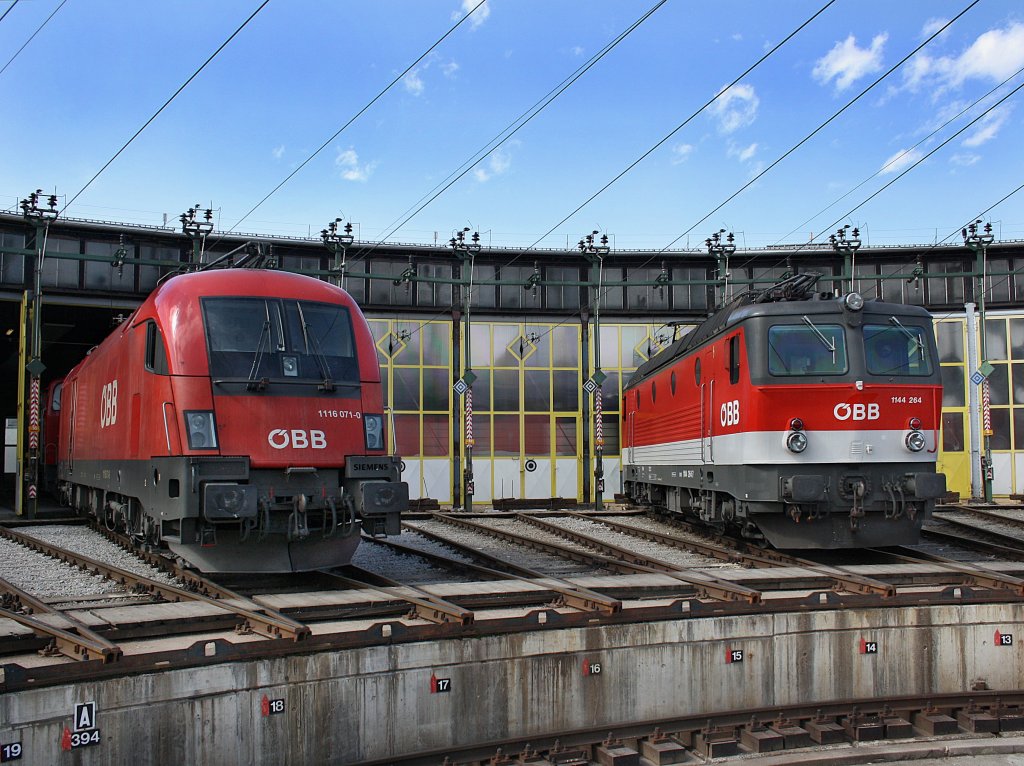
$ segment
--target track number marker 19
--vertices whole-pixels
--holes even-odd
[[[21,759],[23,754],[23,747],[21,742],[16,742],[0,745],[0,763],[4,763]]]

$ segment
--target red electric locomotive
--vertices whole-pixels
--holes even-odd
[[[165,544],[177,555],[203,571],[286,573],[348,564],[359,540],[360,527],[374,534],[399,534],[399,514],[408,504],[408,486],[399,479],[399,459],[386,453],[381,382],[375,344],[359,307],[344,290],[315,279],[281,271],[233,268],[179,275],[160,285],[122,325],[68,374],[63,383],[57,458],[59,492],[63,502],[129,531],[140,542]]]
[[[798,275],[760,293],[741,296],[636,371],[623,393],[622,452],[624,491],[634,501],[672,512],[695,516],[722,530],[730,529],[781,548],[843,548],[917,543],[921,525],[945,490],[945,475],[935,472],[942,396],[941,378],[930,315],[921,307],[865,301],[855,292],[842,297],[812,291],[819,275]]]

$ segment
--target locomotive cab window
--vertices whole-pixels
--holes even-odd
[[[146,369],[157,374],[165,375],[169,373],[165,347],[162,336],[154,322],[150,321],[146,325],[146,350],[145,365]]]
[[[211,375],[215,378],[286,383],[319,382],[329,380],[335,383],[358,383],[358,370],[353,333],[348,311],[344,306],[291,299],[226,297],[202,299],[209,352]]]
[[[864,325],[865,354],[868,373],[874,375],[889,375],[928,376],[932,374],[932,366],[928,351],[928,343],[923,328],[905,325],[892,316],[890,325]]]
[[[738,334],[729,339],[729,375],[731,384],[735,384],[739,382],[740,365],[740,338]]]
[[[778,376],[835,375],[844,374],[848,368],[844,330],[840,325],[817,324],[807,320],[804,325],[778,325],[768,328],[768,364],[770,374]]]

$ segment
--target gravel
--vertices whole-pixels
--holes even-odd
[[[20,528],[19,532],[39,540],[104,563],[165,584],[178,586],[179,584],[174,578],[149,565],[95,531],[83,526],[33,526]],[[53,558],[43,556],[53,563]]]
[[[417,556],[396,551],[386,545],[363,540],[357,549],[352,561],[353,565],[400,582],[413,585],[455,581],[462,581],[466,579],[438,567]]]
[[[48,556],[6,539],[0,537],[0,577],[44,601],[123,593],[123,588],[99,575],[92,575]]]

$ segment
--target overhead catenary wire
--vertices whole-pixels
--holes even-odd
[[[524,255],[534,250],[540,242],[639,164],[670,139],[717,100],[769,58],[834,4],[836,0],[828,0],[823,6],[800,24],[782,40],[766,52],[745,70],[654,145],[647,150],[624,170],[614,177],[576,209],[552,227],[528,247],[519,250],[505,266],[512,265]],[[429,322],[442,315],[441,311],[422,321],[413,332],[417,332]],[[636,22],[628,31],[631,31],[640,22]],[[382,243],[378,242],[372,246],[371,250]],[[468,295],[466,300],[472,300],[472,295]],[[656,5],[651,12],[657,9]]]
[[[65,205],[61,212],[62,215],[96,180],[142,133],[171,103],[224,49],[263,9],[271,0],[264,0],[206,60],[164,103],[117,151]]]
[[[477,11],[487,0],[480,0],[475,6],[459,19],[439,38],[414,61],[410,64],[381,90],[366,104],[313,152],[257,203],[217,239],[213,244],[217,243],[225,235],[233,231],[327,147],[333,141],[400,81],[447,38],[451,35]]]
[[[911,157],[914,151],[925,144],[958,119],[983,102],[1024,71],[1022,67],[981,96],[952,116],[911,147],[893,157],[880,168],[865,178],[855,186],[830,203],[777,240],[774,245],[779,245],[797,232],[802,230],[809,224],[827,211],[871,181],[884,173],[891,167],[905,158]]]
[[[812,131],[770,164],[755,175],[742,186],[665,246],[660,252],[664,252],[746,190],[835,120],[931,42],[978,4],[981,0],[973,0],[968,5],[934,32],[911,51]]]
[[[49,22],[56,14],[66,4],[67,0],[63,0],[39,26],[3,67],[0,71],[1,76],[11,64]],[[17,0],[0,18],[1,22],[17,3]]]
[[[396,220],[386,228],[386,232],[376,244],[382,244],[475,167],[483,158],[503,145],[570,87],[584,74],[665,4],[668,0],[659,0],[657,2],[587,61],[519,116],[496,136],[488,142],[441,182],[400,216],[400,222]]]
[[[6,17],[21,0],[14,0],[11,4],[4,12],[0,17],[0,22],[2,22]]]

